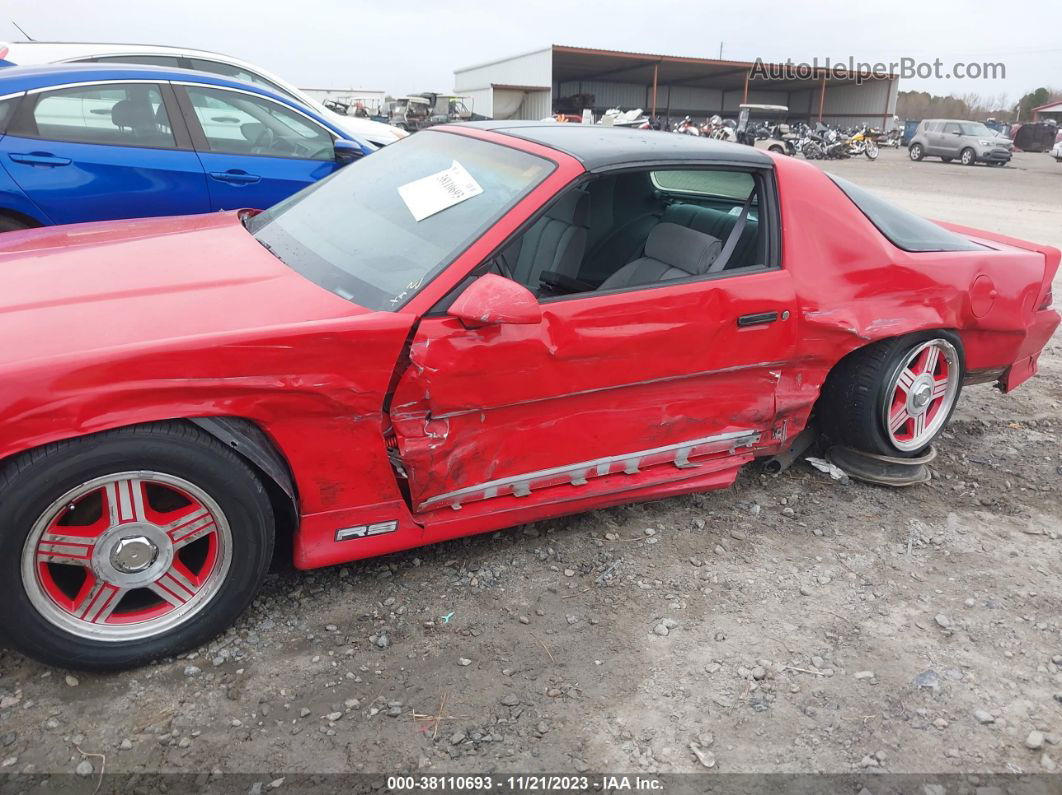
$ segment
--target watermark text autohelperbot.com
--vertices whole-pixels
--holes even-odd
[[[814,58],[809,62],[795,62],[791,58],[781,63],[772,63],[757,57],[749,73],[752,79],[783,80],[811,80],[826,77],[850,80],[860,83],[866,80],[896,76],[903,79],[964,79],[989,80],[1006,78],[1006,65],[1001,62],[957,62],[947,63],[939,58],[929,61],[921,61],[908,57],[889,62],[873,62],[859,61],[850,56],[846,59]]]

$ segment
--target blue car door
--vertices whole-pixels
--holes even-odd
[[[174,86],[205,171],[212,209],[219,210],[246,208],[265,209],[312,183],[334,172],[338,167],[334,148],[335,136],[317,121],[265,96],[238,89],[187,83]]]
[[[210,210],[206,178],[168,84],[147,81],[101,82],[29,92],[22,100],[0,142],[0,160],[10,176],[52,223],[63,223],[206,212]]]

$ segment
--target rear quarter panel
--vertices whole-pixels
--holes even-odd
[[[797,366],[784,378],[779,391],[779,412],[806,417],[830,369],[845,355],[874,341],[929,329],[955,329],[963,339],[968,369],[1000,368],[1015,363],[1027,342],[1045,275],[1045,255],[1028,242],[1019,247],[986,237],[983,241],[992,247],[982,251],[910,253],[894,247],[832,181],[815,166],[790,158],[776,157],[783,232],[783,263],[791,272],[796,286],[800,332]]]

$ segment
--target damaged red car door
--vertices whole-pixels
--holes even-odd
[[[424,317],[410,346],[410,361],[394,392],[390,414],[415,514],[461,509],[472,514],[614,494],[636,497],[639,490],[671,481],[702,479],[713,472],[730,480],[756,449],[770,444],[774,430],[776,383],[790,361],[795,343],[793,286],[785,269],[773,268],[754,273],[634,289],[617,293],[589,293],[543,302],[538,322],[495,322],[470,328],[457,317]]]

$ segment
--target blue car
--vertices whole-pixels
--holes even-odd
[[[266,208],[374,149],[370,144],[350,140],[348,135],[311,110],[263,87],[185,70],[128,65],[99,65],[0,68],[0,231],[43,225],[137,217],[188,214],[247,207]]]

